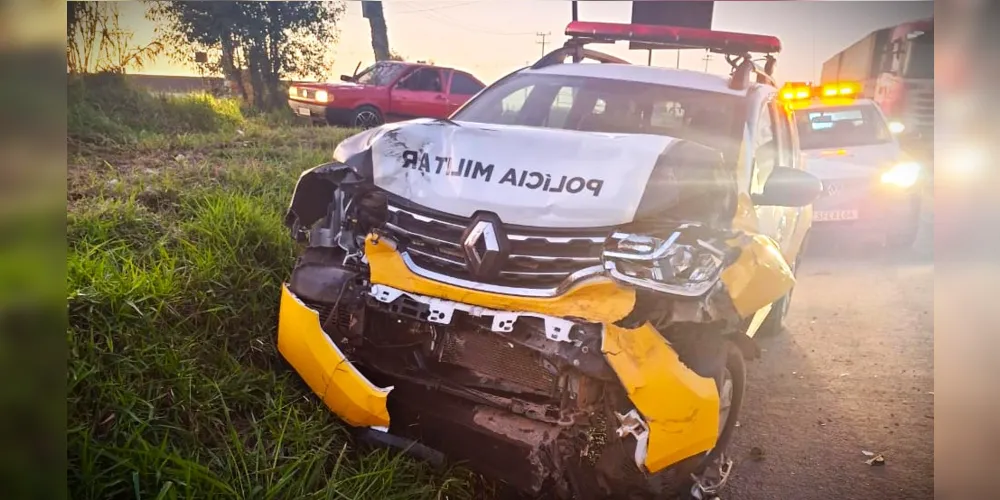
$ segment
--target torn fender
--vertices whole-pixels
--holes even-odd
[[[678,355],[658,331],[648,324],[632,330],[605,324],[602,351],[625,389],[629,398],[643,417],[648,428],[648,435],[637,441],[636,464],[650,473],[658,472],[685,459],[712,450],[718,437],[719,417],[719,397],[714,379],[699,376],[680,361]]]
[[[424,278],[411,272],[391,241],[382,238],[376,242],[370,234],[365,243],[365,254],[369,264],[371,283],[384,285],[408,292],[498,310],[531,312],[565,318],[578,318],[597,323],[613,323],[626,317],[632,310],[635,304],[635,290],[618,285],[609,278],[601,277],[581,283],[558,296],[549,298],[527,297],[499,294],[460,287]]]
[[[388,428],[390,419],[386,405],[388,395],[392,387],[382,388],[375,386],[356,369],[322,329],[318,313],[309,308],[291,293],[287,286],[283,285],[280,305],[278,331],[278,350],[330,410],[352,426],[365,427]]]
[[[287,227],[291,228],[297,223],[300,227],[307,228],[327,215],[329,207],[334,199],[334,193],[343,181],[357,181],[361,179],[353,167],[339,162],[331,162],[311,168],[301,173],[294,189],[284,222]]]
[[[742,250],[736,261],[721,272],[720,278],[726,288],[733,305],[741,318],[747,318],[784,296],[795,285],[795,278],[777,244],[769,237],[759,234],[746,234],[726,242],[731,246],[738,247]]]

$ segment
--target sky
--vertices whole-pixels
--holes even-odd
[[[571,17],[571,2],[561,0],[385,0],[384,7],[391,49],[411,60],[428,60],[440,65],[465,69],[487,83],[540,58],[543,50],[539,33],[546,33],[546,52],[567,40],[563,33]],[[737,0],[716,2],[712,29],[773,35],[781,39],[784,51],[778,55],[776,76],[779,81],[818,81],[822,63],[831,56],[874,30],[911,20],[933,16],[933,1],[780,1],[760,2]],[[338,23],[339,31],[336,41],[331,41],[334,63],[328,80],[335,81],[342,74],[351,74],[358,63],[363,67],[373,62],[368,20],[362,18],[360,1],[349,1]],[[630,23],[631,1],[580,1],[579,20]],[[143,18],[145,6],[138,2],[122,3],[122,25],[134,30],[136,44],[153,40],[154,23]],[[141,73],[172,75],[194,75],[192,70],[178,65],[163,57],[146,66]],[[647,64],[647,51],[630,51],[626,42],[598,49],[638,64]],[[704,50],[681,51],[680,66],[686,69],[705,70]],[[677,63],[677,51],[664,50],[653,52],[653,65],[674,67]],[[709,72],[728,74],[729,68],[720,55],[707,62]]]

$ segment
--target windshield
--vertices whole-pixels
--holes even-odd
[[[387,62],[379,62],[365,69],[358,74],[355,81],[360,84],[378,86],[387,86],[406,68],[402,64]]]
[[[904,73],[907,78],[924,79],[930,79],[934,78],[934,51],[933,34],[925,34],[913,40],[909,44]]]
[[[801,150],[815,149],[838,148],[882,144],[892,141],[891,134],[875,107],[871,105],[846,106],[799,110],[795,112]]]
[[[454,120],[482,123],[516,125],[609,133],[662,135],[691,140],[728,152],[738,146],[741,137],[743,100],[738,96],[671,86],[600,78],[522,73],[510,77],[487,89],[453,116]]]

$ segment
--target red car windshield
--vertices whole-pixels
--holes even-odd
[[[356,76],[355,80],[358,84],[377,86],[387,86],[398,76],[405,70],[406,66],[402,64],[391,62],[379,62],[365,69]]]

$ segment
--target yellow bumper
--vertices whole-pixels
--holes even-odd
[[[657,472],[684,459],[707,451],[714,447],[718,433],[719,401],[715,381],[696,374],[679,361],[677,354],[655,329],[648,325],[632,330],[617,327],[612,324],[625,316],[634,308],[635,290],[619,286],[609,280],[597,280],[579,286],[558,297],[543,299],[502,295],[466,289],[430,280],[412,273],[390,243],[383,241],[376,244],[369,239],[366,248],[372,282],[418,294],[498,310],[527,311],[561,317],[579,317],[604,324],[606,329],[602,348],[606,358],[649,427],[648,445],[642,463],[649,472]]]
[[[718,437],[719,415],[719,397],[714,379],[699,376],[680,362],[677,354],[655,329],[647,324],[632,331],[606,324],[602,351],[648,426],[648,443],[642,465],[651,473],[660,471],[687,458],[706,452],[714,447]]]
[[[389,427],[389,418],[386,403],[388,394],[392,388],[379,388],[366,379],[346,358],[340,350],[322,330],[318,313],[301,302],[283,285],[280,306],[278,332],[278,348],[283,357],[287,360],[328,408],[352,426],[363,427]]]
[[[649,324],[630,331],[613,325],[631,311],[635,302],[635,290],[619,286],[608,279],[590,281],[553,298],[516,297],[466,289],[424,278],[412,273],[392,244],[386,241],[376,243],[370,237],[365,246],[372,282],[416,294],[498,310],[534,312],[559,317],[579,317],[605,325],[602,351],[648,428],[648,436],[636,459],[648,472],[654,473],[713,448],[718,437],[719,401],[715,381],[698,375],[684,365],[666,340]],[[379,388],[363,377],[322,330],[317,312],[307,307],[283,287],[278,337],[279,350],[331,410],[350,424],[356,426],[389,427],[386,401],[390,388]],[[739,260],[724,272],[722,278],[740,314],[748,316],[784,294],[794,281],[780,253],[770,239],[761,237],[742,242],[744,250]]]

